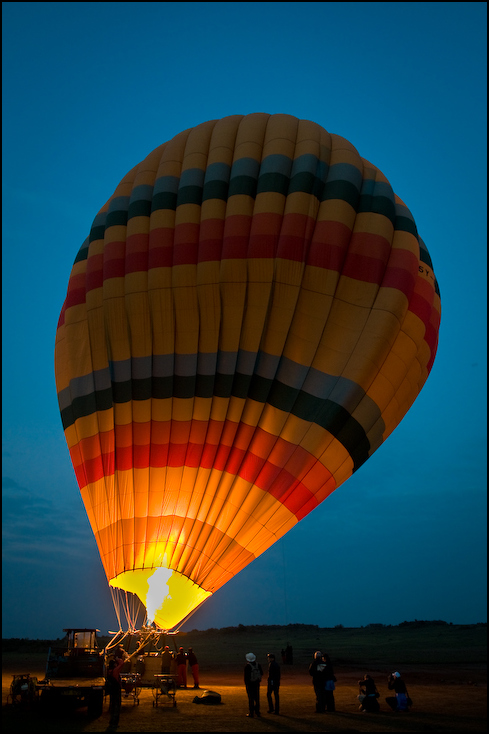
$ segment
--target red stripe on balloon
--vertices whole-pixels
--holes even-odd
[[[174,227],[168,227],[166,228],[156,228],[149,233],[149,244],[148,269],[164,267],[171,267],[173,262],[173,249]]]
[[[136,233],[128,236],[126,242],[125,267],[126,274],[137,272],[146,272],[148,269],[148,261],[149,257],[148,253],[149,245],[149,237],[148,233]]]
[[[221,454],[212,445],[192,442],[185,444],[176,443],[143,445],[118,445],[116,450],[97,454],[101,450],[98,436],[82,441],[71,449],[71,456],[80,488],[100,480],[115,470],[122,471],[169,466],[173,467],[214,468],[239,477],[271,494],[299,519],[304,516],[335,488],[330,486],[332,478],[330,472],[300,446],[293,449],[294,461],[290,461],[290,467],[294,466],[300,478],[284,467],[279,466],[250,450],[233,446],[220,445]],[[282,450],[278,449],[279,454],[289,453],[288,441],[271,437],[276,446],[282,444]],[[108,432],[103,442],[107,448],[111,444],[112,432]],[[145,425],[147,430],[152,430],[150,424],[133,424],[140,430]],[[123,426],[124,430],[119,438],[124,440],[130,426]]]
[[[307,264],[312,266],[330,270],[337,272],[341,272],[351,238],[351,231],[349,227],[342,223],[333,221],[318,221],[316,225],[307,257]]]

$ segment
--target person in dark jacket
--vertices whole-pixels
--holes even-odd
[[[274,654],[270,653],[267,655],[269,664],[268,667],[267,694],[268,706],[268,713],[279,714],[279,692],[281,672],[280,667],[274,656]],[[275,705],[272,698],[272,694],[273,694]]]
[[[388,689],[395,691],[395,697],[387,697],[386,701],[391,708],[395,711],[408,711],[409,709],[407,688],[404,681],[403,681],[399,672],[394,672],[389,675],[388,680]]]
[[[170,646],[165,646],[161,658],[162,659],[161,670],[162,674],[170,674],[171,670],[171,665],[173,658],[173,656],[169,647]]]
[[[111,715],[109,722],[109,730],[115,730],[118,726],[122,702],[122,684],[120,674],[124,666],[136,653],[128,655],[120,645],[116,650],[114,656],[109,662],[107,668],[105,686],[105,690],[109,697],[109,710]]]
[[[244,680],[248,698],[249,710],[248,717],[260,716],[260,708],[259,693],[261,677],[263,676],[263,671],[261,665],[256,662],[256,656],[252,653],[248,653],[245,657],[247,662],[244,668]]]
[[[199,682],[199,667],[197,658],[194,652],[192,647],[188,648],[187,656],[188,662],[191,669],[192,675],[194,682],[194,689],[200,689]]]
[[[312,677],[312,681],[316,697],[316,712],[321,713],[325,712],[326,703],[325,684],[325,679],[324,672],[325,666],[322,660],[322,653],[318,650],[314,655],[313,661],[309,667],[309,673]]]
[[[325,690],[325,694],[326,712],[335,712],[335,703],[334,694],[336,678],[334,674],[332,663],[328,655],[324,653],[322,656],[322,660],[325,666],[324,672]]]
[[[360,701],[360,710],[364,712],[378,712],[380,707],[379,706],[378,699],[379,695],[376,687],[374,679],[367,674],[365,674],[363,679],[358,681],[360,689],[360,693],[358,697]]]
[[[313,680],[313,684],[316,695],[316,713],[335,712],[335,705],[334,694],[336,677],[334,675],[333,667],[330,659],[328,655],[317,651],[314,656],[314,660],[309,667],[309,672]]]

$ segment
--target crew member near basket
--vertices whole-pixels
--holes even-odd
[[[165,646],[161,656],[161,670],[162,674],[170,674],[171,670],[171,665],[173,660],[173,656],[170,650],[169,646]]]
[[[109,696],[109,712],[110,710],[109,730],[115,730],[118,726],[122,702],[122,684],[120,674],[126,662],[130,660],[136,653],[129,655],[123,650],[122,646],[118,646],[113,657],[108,664],[105,685],[105,691]]]
[[[194,689],[200,689],[199,682],[199,667],[198,660],[194,652],[192,647],[188,648],[187,656],[188,662],[191,669],[192,676],[194,681]]]
[[[180,688],[187,688],[187,656],[185,652],[183,647],[180,647],[178,651],[176,656],[177,672],[177,686]]]

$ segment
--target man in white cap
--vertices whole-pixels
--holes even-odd
[[[259,696],[260,682],[263,675],[263,671],[261,665],[256,662],[256,656],[252,653],[245,654],[246,662],[244,670],[244,679],[246,690],[248,696],[249,710],[248,717],[260,716],[260,707]]]
[[[409,711],[408,692],[405,683],[402,679],[400,673],[397,671],[390,674],[388,678],[388,690],[395,690],[395,697],[390,697],[386,698],[386,701],[391,708],[396,711]]]

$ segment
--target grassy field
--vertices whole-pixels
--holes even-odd
[[[388,668],[410,665],[455,665],[464,663],[483,664],[487,661],[487,627],[483,625],[460,626],[456,625],[433,625],[412,623],[404,626],[324,629],[303,625],[289,625],[285,627],[259,627],[224,628],[220,630],[194,631],[179,635],[180,645],[194,647],[203,663],[241,663],[246,652],[253,651],[261,661],[266,661],[266,654],[272,651],[280,660],[280,652],[289,642],[293,649],[294,664],[308,665],[315,650],[327,652],[336,664],[365,668]]]
[[[145,732],[174,731],[199,732],[236,732],[361,731],[370,732],[435,731],[446,732],[487,731],[487,679],[486,675],[487,629],[485,625],[464,626],[439,624],[412,623],[395,627],[378,627],[321,629],[313,626],[291,625],[284,627],[244,627],[202,631],[194,630],[166,640],[167,644],[194,648],[200,663],[202,687],[218,691],[222,697],[222,706],[216,707],[196,706],[193,701],[196,691],[191,689],[178,691],[176,708],[166,705],[154,706],[154,690],[143,689],[137,706],[130,701],[124,702],[118,731]],[[26,672],[42,677],[47,653],[46,641],[4,641],[2,688],[2,724],[4,732],[102,732],[108,727],[108,700],[101,718],[90,720],[84,708],[68,715],[59,711],[55,716],[40,715],[37,710],[20,710],[5,704],[13,673]],[[274,652],[280,661],[280,651],[289,643],[293,649],[293,664],[282,664],[281,716],[266,714],[266,682],[261,686],[262,718],[246,719],[247,702],[243,684],[244,655],[252,650],[266,670],[266,652]],[[315,700],[308,669],[314,650],[329,652],[337,675],[336,713],[321,715],[315,714]],[[389,671],[401,670],[415,704],[409,714],[395,714],[384,704],[388,693],[386,679]],[[381,711],[377,714],[361,714],[358,709],[358,680],[366,671],[374,677],[381,695]]]

